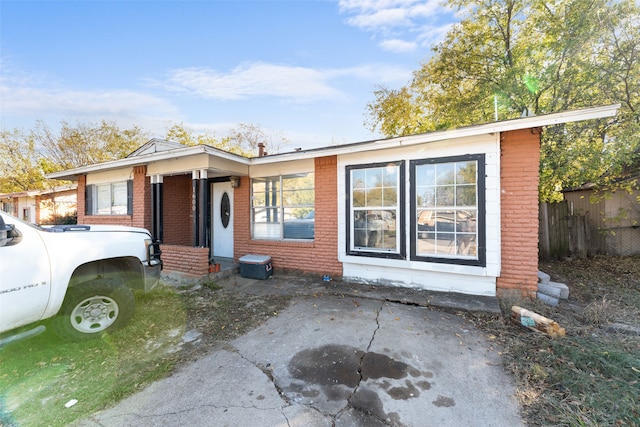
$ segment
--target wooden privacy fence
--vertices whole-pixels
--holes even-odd
[[[560,259],[569,256],[573,256],[581,258],[586,256],[594,251],[591,229],[588,225],[588,219],[583,215],[570,213],[567,201],[559,203],[541,203],[539,207],[539,256],[541,260]]]

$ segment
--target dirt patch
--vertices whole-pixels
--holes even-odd
[[[192,361],[219,348],[225,343],[238,337],[266,322],[270,318],[276,316],[289,304],[291,297],[279,295],[248,295],[217,288],[213,285],[196,285],[178,290],[184,302],[187,315],[187,322],[185,328],[185,340],[178,355],[178,364]]]
[[[617,257],[601,256],[584,259],[541,263],[538,268],[551,276],[551,280],[567,284],[570,290],[569,299],[553,307],[534,299],[500,301],[503,314],[494,316],[475,313],[457,313],[472,320],[501,351],[506,368],[514,377],[523,417],[529,426],[567,425],[599,426],[603,425],[640,426],[640,337],[634,334],[618,333],[607,328],[615,322],[640,328],[640,257]],[[519,305],[556,321],[567,330],[567,338],[551,339],[545,335],[529,331],[509,320],[511,305]]]

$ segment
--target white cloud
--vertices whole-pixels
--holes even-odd
[[[131,125],[149,124],[154,123],[154,128],[158,128],[157,124],[170,117],[179,117],[179,111],[164,98],[132,90],[85,90],[69,89],[64,85],[53,83],[42,76],[30,75],[3,67],[0,79],[0,114],[3,126],[12,127],[29,126],[37,119],[47,119],[51,122],[59,122],[63,120],[99,121],[103,119],[114,120],[119,123]]]
[[[339,11],[348,16],[347,20],[348,24],[373,33],[375,37],[383,39],[378,45],[385,50],[400,53],[413,52],[417,46],[428,47],[442,39],[443,34],[437,30],[450,23],[454,18],[451,10],[441,4],[440,0],[430,0],[426,1],[414,0],[339,0]]]
[[[323,99],[330,99],[345,96],[328,84],[326,74],[320,71],[309,68],[277,65],[262,63],[254,63],[237,67],[227,74],[208,68],[187,68],[174,70],[170,75],[168,80],[160,84],[167,89],[194,94],[207,99],[235,100],[259,96],[272,96],[300,101],[309,101]]]
[[[412,22],[409,18],[407,9],[397,8],[392,9],[385,9],[357,15],[348,19],[348,23],[354,26],[368,30],[385,29],[392,27],[403,26],[411,26]]]
[[[270,64],[259,62],[239,66],[226,73],[207,68],[186,68],[172,71],[166,81],[151,83],[171,91],[182,92],[208,99],[229,100],[239,100],[254,97],[275,97],[292,102],[303,103],[324,100],[340,100],[347,99],[348,95],[338,88],[338,84],[335,80],[342,78],[353,78],[369,80],[377,83],[391,81],[405,80],[409,71],[394,66],[370,65],[340,69],[331,69],[321,70],[302,67]]]
[[[416,50],[418,45],[415,41],[407,41],[396,39],[391,39],[389,40],[385,40],[378,45],[383,49],[387,51],[401,53],[408,52],[412,52]]]

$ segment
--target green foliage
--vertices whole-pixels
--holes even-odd
[[[561,199],[560,189],[591,182],[606,185],[624,168],[640,157],[640,9],[634,1],[585,0],[449,0],[449,4],[463,13],[461,22],[455,24],[441,43],[434,47],[432,56],[414,74],[410,84],[396,90],[381,87],[374,92],[375,100],[368,105],[369,115],[368,125],[389,137],[489,122],[497,115],[500,120],[516,118],[524,114],[543,114],[597,105],[623,104],[615,120],[581,123],[550,128],[543,134],[540,193],[542,200],[551,201]]]
[[[39,120],[34,128],[28,131],[17,129],[11,131],[3,129],[0,132],[0,193],[6,193],[51,188],[61,183],[46,180],[45,174],[53,172],[101,162],[123,158],[147,141],[148,135],[139,128],[121,129],[114,123],[103,121],[99,124],[91,123],[79,123],[75,127],[63,121],[59,130],[55,131]]]
[[[288,144],[287,139],[281,135],[275,140],[268,135],[259,125],[240,123],[237,127],[230,130],[229,135],[223,138],[219,138],[213,133],[198,133],[182,124],[173,123],[167,130],[165,139],[180,143],[188,146],[201,145],[208,145],[226,151],[248,157],[253,157],[257,156],[259,143],[263,143],[272,154],[278,152],[284,145]]]

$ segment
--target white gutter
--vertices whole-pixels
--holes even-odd
[[[554,125],[560,124],[615,116],[621,104],[606,106],[596,107],[522,118],[414,135],[348,144],[332,147],[327,147],[251,158],[247,158],[209,146],[201,145],[157,152],[93,165],[89,165],[77,168],[45,175],[49,179],[72,179],[76,176],[92,172],[96,172],[152,163],[158,161],[190,156],[200,154],[206,154],[240,163],[246,165],[265,164],[327,156],[379,150],[473,136]]]

